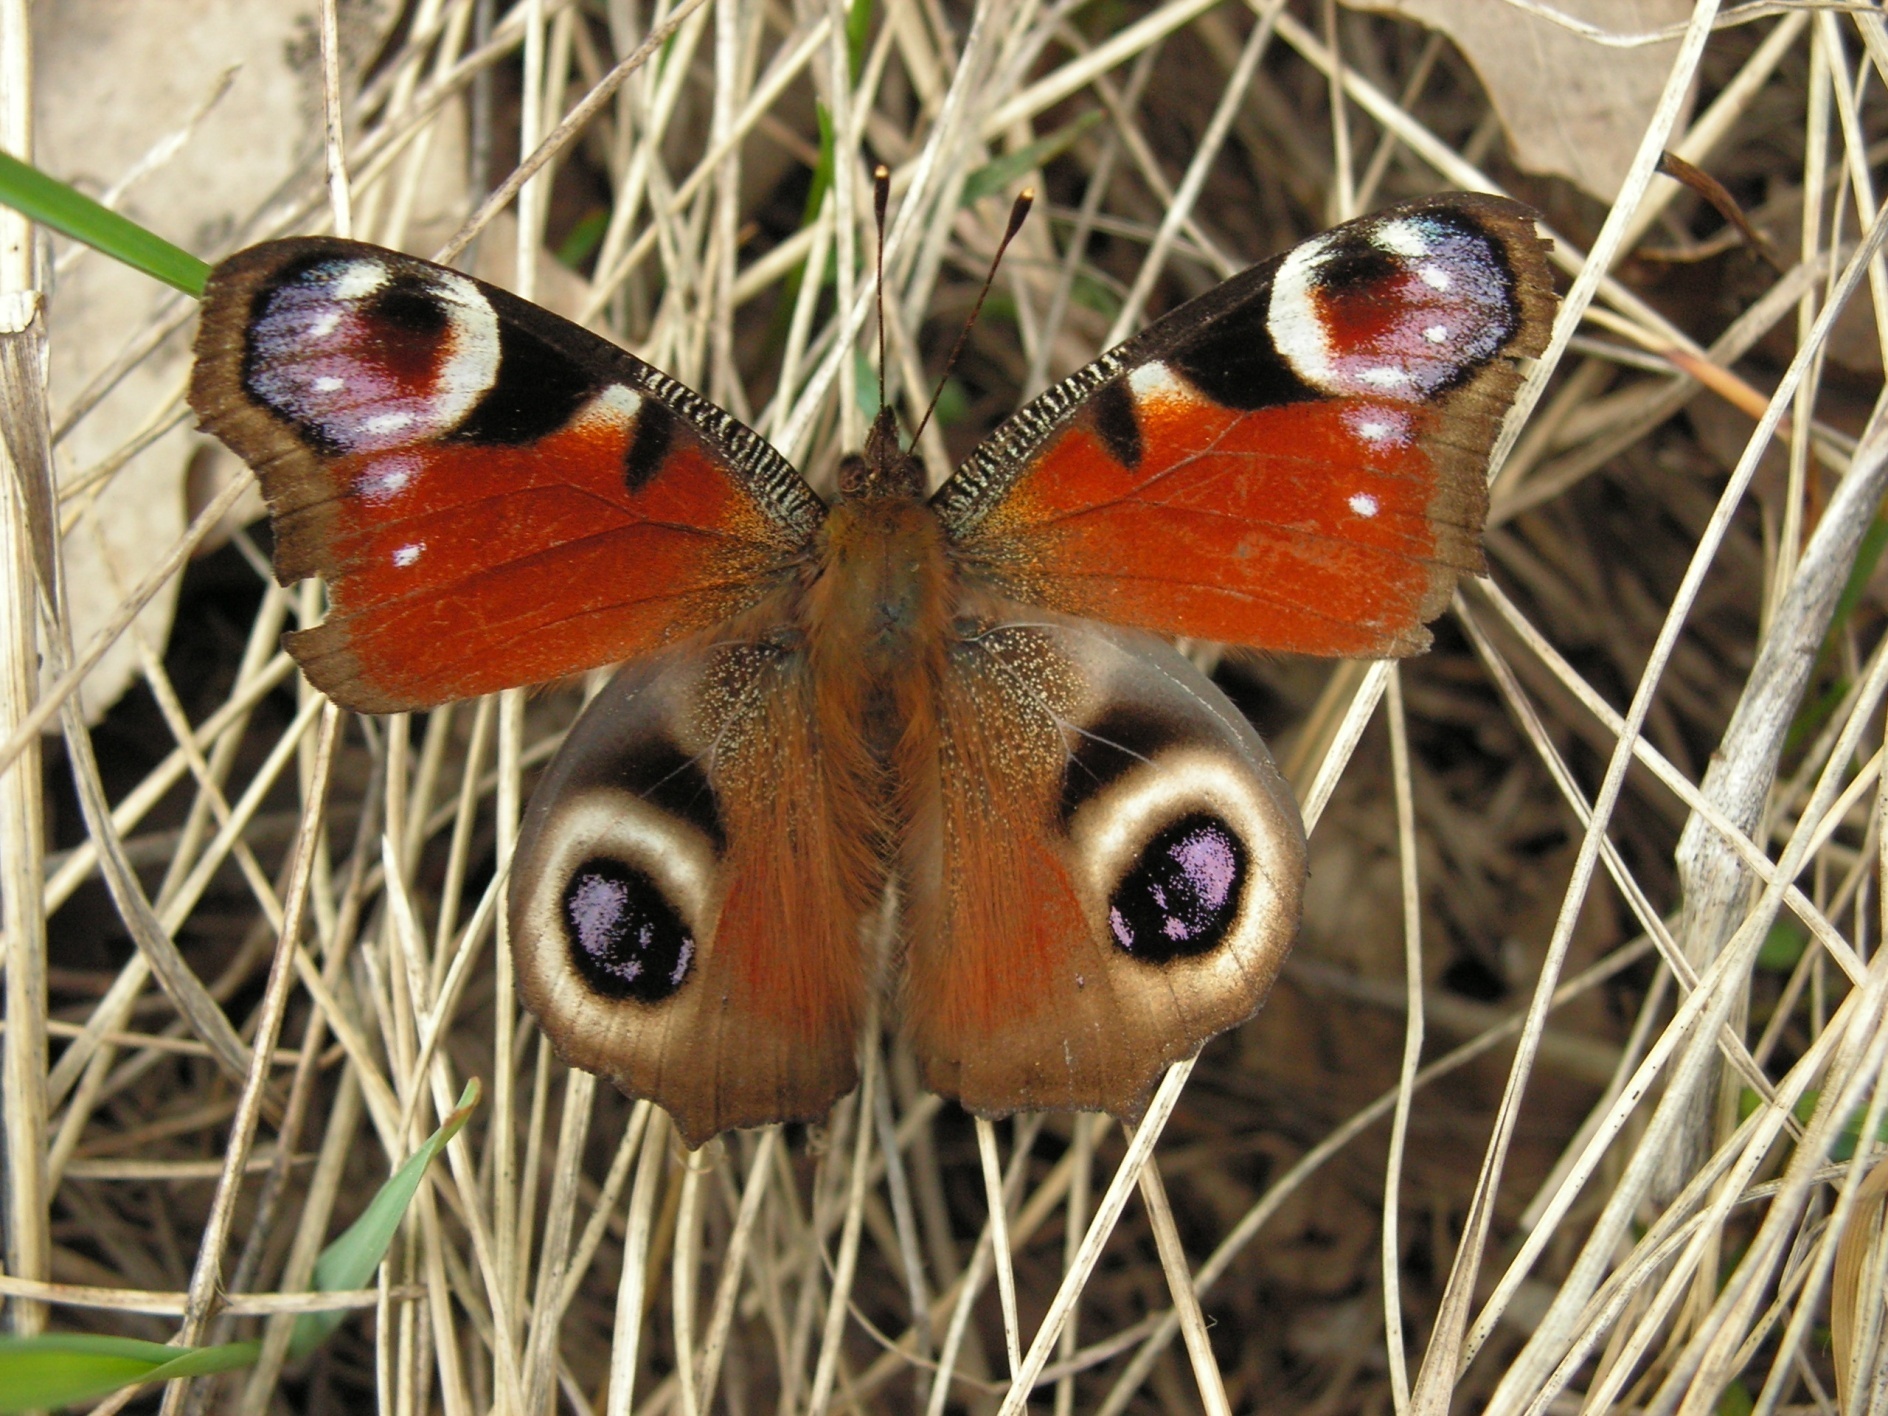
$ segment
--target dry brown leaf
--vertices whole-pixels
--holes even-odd
[[[1350,8],[1402,15],[1443,33],[1458,47],[1476,71],[1504,128],[1514,160],[1526,171],[1562,176],[1596,197],[1609,202],[1618,191],[1677,54],[1677,40],[1625,47],[1598,44],[1573,28],[1497,0],[1343,0]],[[1554,8],[1570,18],[1616,35],[1645,34],[1685,20],[1691,8],[1684,0],[1555,0]]]
[[[1881,1287],[1884,1252],[1884,1218],[1888,1216],[1888,1160],[1874,1166],[1857,1192],[1855,1206],[1837,1248],[1831,1283],[1831,1325],[1839,1410],[1846,1414],[1858,1410],[1854,1388],[1853,1358],[1858,1337],[1879,1354],[1884,1336]]]

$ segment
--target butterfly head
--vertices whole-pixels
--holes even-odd
[[[915,499],[922,495],[926,481],[921,460],[901,447],[895,414],[890,408],[882,406],[873,422],[862,454],[851,454],[842,460],[838,474],[838,489],[842,498],[850,502],[885,498]]]

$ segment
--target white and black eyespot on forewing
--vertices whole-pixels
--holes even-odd
[[[502,351],[497,313],[474,282],[454,272],[363,248],[358,251],[318,252],[285,265],[256,291],[247,328],[242,378],[247,392],[324,452],[371,453],[443,436],[456,430],[497,382]]]
[[[1520,324],[1522,313],[1516,279],[1500,240],[1465,210],[1434,207],[1396,212],[1351,223],[1303,243],[1283,257],[1273,278],[1266,324],[1273,344],[1299,380],[1322,393],[1421,402],[1467,379],[1503,348]]]

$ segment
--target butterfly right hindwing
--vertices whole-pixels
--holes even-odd
[[[1259,1008],[1296,931],[1305,872],[1304,837],[1296,805],[1257,734],[1230,701],[1170,645],[1147,635],[990,601],[951,650],[940,686],[936,742],[903,768],[922,807],[909,836],[902,878],[908,955],[900,1010],[926,1085],[983,1113],[1050,1108],[1102,1109],[1134,1117],[1162,1071]]]

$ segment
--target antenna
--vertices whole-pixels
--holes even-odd
[[[874,168],[874,206],[877,240],[875,255],[875,291],[878,343],[878,405],[881,412],[886,406],[886,330],[884,312],[884,255],[886,220],[889,194],[890,174],[888,167],[881,162]]]
[[[914,448],[925,430],[936,408],[949,372],[956,364],[992,287],[997,270],[1008,247],[1020,230],[1034,202],[1035,194],[1032,186],[1019,193],[1013,205],[1005,233],[997,249],[975,304],[959,335],[928,407],[912,437]],[[883,326],[881,318],[881,340],[883,336]]]

